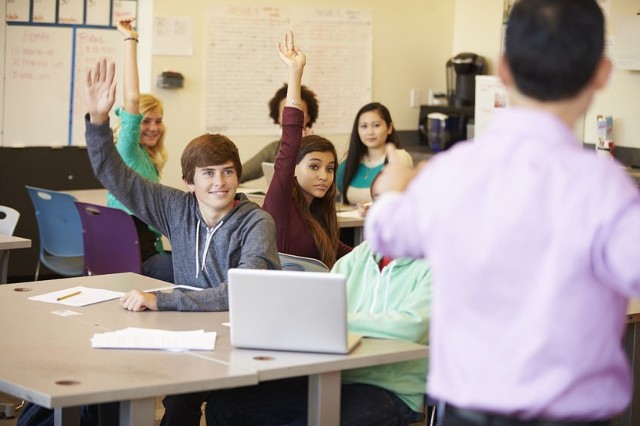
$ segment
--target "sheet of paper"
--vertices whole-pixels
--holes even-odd
[[[190,350],[214,350],[216,337],[216,332],[206,332],[203,330],[179,331],[171,331],[165,330],[137,328],[132,327],[112,332],[96,333],[91,340],[92,348],[140,349]]]
[[[357,208],[352,210],[336,212],[339,217],[345,218],[362,219],[362,217],[359,212]]]
[[[192,56],[193,52],[193,18],[189,17],[154,17],[154,28],[152,54],[157,55]]]
[[[28,298],[31,300],[77,307],[93,304],[118,298],[124,295],[126,293],[96,288],[90,288],[82,286],[71,287],[66,289],[35,296]]]

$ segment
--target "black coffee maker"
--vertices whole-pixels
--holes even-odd
[[[486,73],[487,69],[487,64],[484,58],[474,53],[460,53],[447,61],[446,66],[447,88],[447,95],[449,106],[457,107],[468,106],[473,106],[475,102],[475,79],[476,75],[482,75]]]

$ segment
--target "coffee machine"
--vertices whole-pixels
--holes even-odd
[[[445,150],[458,141],[473,138],[473,123],[475,104],[475,76],[486,74],[487,70],[487,64],[485,58],[473,53],[460,53],[446,62],[446,80],[447,84],[446,105],[422,105],[420,109],[419,128],[420,142],[428,145],[432,153]]]
[[[475,76],[486,74],[487,68],[487,64],[484,58],[474,53],[460,53],[447,61],[446,66],[447,97],[450,106],[458,107],[467,106],[473,106],[475,102]]]

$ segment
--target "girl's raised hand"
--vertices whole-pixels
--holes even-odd
[[[302,70],[306,63],[306,56],[300,49],[295,46],[293,33],[290,31],[285,34],[283,42],[279,42],[277,48],[281,59],[290,70]]]
[[[135,17],[128,17],[124,18],[118,19],[117,24],[117,28],[122,35],[126,38],[130,37],[138,39],[138,32],[134,29],[133,24],[135,20]]]

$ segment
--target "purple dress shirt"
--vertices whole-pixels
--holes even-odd
[[[631,391],[631,374],[621,343],[628,297],[640,295],[640,195],[637,186],[619,164],[606,160],[583,148],[568,126],[552,115],[536,110],[513,108],[497,111],[488,129],[474,142],[460,143],[433,158],[403,193],[390,193],[379,197],[366,218],[365,235],[375,249],[390,256],[428,257],[434,277],[428,391],[430,396],[458,406],[528,418],[572,419],[607,419],[621,412],[629,402]]]

